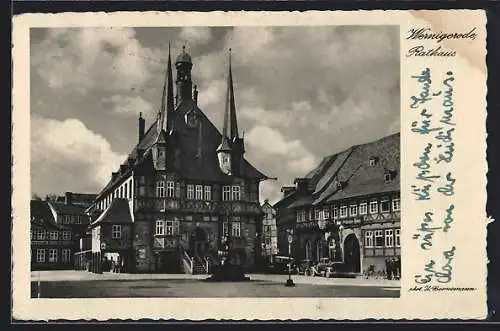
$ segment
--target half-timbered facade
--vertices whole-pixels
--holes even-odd
[[[288,228],[295,228],[294,257],[303,261],[318,261],[323,258],[328,258],[332,261],[343,263],[346,270],[359,274],[373,265],[375,272],[385,270],[385,259],[400,257],[400,182],[399,178],[400,160],[400,133],[369,143],[351,147],[342,152],[324,158],[318,167],[304,177],[295,179],[295,187],[289,188],[284,198],[274,206],[278,208],[284,207],[288,213],[278,214],[278,222],[281,233]],[[286,217],[292,210],[294,217]],[[278,236],[282,242],[284,235]],[[280,247],[285,247],[284,243],[280,243]]]
[[[192,59],[184,48],[175,61],[176,79],[174,83],[170,55],[168,61],[161,105],[156,119],[146,131],[145,119],[139,116],[138,143],[101,192],[88,210],[93,220],[89,230],[92,234],[92,250],[99,262],[104,255],[117,254],[129,272],[208,272],[210,265],[218,262],[218,251],[222,244],[230,243],[232,262],[251,269],[255,264],[255,257],[260,255],[260,232],[262,213],[259,202],[259,182],[268,178],[251,165],[244,157],[244,139],[239,137],[230,57],[227,81],[227,90],[223,125],[220,133],[197,105],[198,91],[191,79]]]

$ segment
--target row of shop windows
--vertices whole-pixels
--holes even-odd
[[[170,236],[179,235],[180,232],[179,228],[180,224],[179,220],[175,220],[171,221],[157,220],[155,224],[155,235],[165,235]],[[231,231],[232,237],[241,237],[241,222],[231,222]],[[223,236],[228,236],[229,232],[229,223],[224,221],[223,226]]]
[[[98,206],[101,211],[107,208],[114,198],[118,198],[133,199],[133,190],[132,179],[123,184],[112,193],[98,203]],[[191,200],[198,200],[211,201],[213,198],[211,185],[200,185],[188,184],[186,188],[186,199]],[[156,196],[162,198],[180,198],[180,183],[173,181],[165,181],[161,180],[156,182]],[[241,188],[237,185],[227,185],[222,187],[222,201],[237,201],[241,200]],[[146,187],[142,186],[139,189],[139,196],[146,196]]]
[[[59,261],[59,255],[58,257],[59,250],[57,249],[46,249],[40,248],[42,249],[36,249],[36,262],[39,263],[46,263],[44,262],[55,263],[59,262],[66,263],[70,263],[71,259],[71,249],[62,249],[61,252],[61,261]],[[48,256],[48,261],[47,259]]]
[[[365,248],[378,247],[400,247],[400,229],[387,229],[383,230],[367,230],[364,235],[365,241]]]
[[[62,223],[65,224],[82,224],[82,223],[85,218],[83,215],[61,215],[60,218]]]
[[[53,241],[59,240],[59,238],[62,240],[67,241],[71,240],[71,231],[57,231],[35,230],[31,230],[30,233],[30,239],[33,240],[55,240]]]
[[[330,209],[328,208],[319,209],[321,208],[310,209],[309,212],[308,218],[305,210],[297,211],[296,218],[297,216],[297,222],[303,222],[307,220],[312,221],[312,220],[345,218],[349,216],[354,217],[360,215],[387,213],[391,211],[400,211],[400,198],[396,198],[391,200],[385,199],[378,201],[365,202],[359,204],[343,205],[339,207],[335,206]]]

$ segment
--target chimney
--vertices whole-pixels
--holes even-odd
[[[139,118],[139,142],[143,139],[145,131],[145,120],[146,119],[142,118],[142,113],[141,111]]]
[[[124,174],[127,168],[126,165],[120,165],[120,174]]]
[[[112,172],[112,181],[114,181],[117,177],[118,173],[116,172]]]
[[[197,105],[198,95],[197,85],[194,85],[193,96],[193,100],[195,104],[196,105]]]
[[[65,204],[67,205],[71,205],[72,203],[72,192],[65,192]]]

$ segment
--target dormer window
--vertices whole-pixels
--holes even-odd
[[[389,183],[390,182],[394,179],[396,172],[394,171],[392,171],[386,168],[384,174],[384,179],[385,183]]]
[[[378,157],[373,156],[371,157],[370,157],[369,161],[369,165],[371,166],[375,166],[378,162]]]

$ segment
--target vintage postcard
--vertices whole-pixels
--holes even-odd
[[[437,11],[267,12],[149,12],[29,14],[13,17],[13,279],[13,318],[21,320],[94,320],[121,319],[233,320],[480,319],[486,318],[486,96],[486,19],[483,10],[441,10]]]

